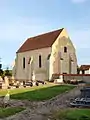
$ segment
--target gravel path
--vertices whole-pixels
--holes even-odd
[[[21,120],[19,119],[24,120],[51,120],[51,115],[52,117],[53,112],[58,111],[60,109],[66,108],[69,107],[68,105],[70,101],[70,99],[76,97],[80,95],[80,87],[78,88],[79,87],[75,88],[72,90],[68,92],[67,90],[67,92],[57,96],[52,99],[46,101],[38,102],[33,102],[25,100],[24,101],[18,100],[14,101],[16,100],[11,100],[10,102],[11,106],[22,106],[26,107],[26,110],[22,111],[23,112],[17,113],[17,114],[4,119],[5,120]]]

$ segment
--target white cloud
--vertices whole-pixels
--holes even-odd
[[[89,0],[70,0],[74,3],[83,3]]]

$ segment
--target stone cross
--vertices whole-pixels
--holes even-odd
[[[3,106],[6,107],[7,107],[8,103],[9,103],[10,97],[9,91],[8,91],[3,100]]]

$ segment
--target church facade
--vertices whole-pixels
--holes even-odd
[[[15,65],[13,69],[13,74],[15,78],[15,79],[22,80],[52,80],[54,74],[64,74],[62,73],[69,74],[77,74],[77,62],[76,51],[73,44],[70,39],[67,32],[64,28],[57,30],[47,33],[33,37],[27,39],[24,44],[20,47],[16,53],[16,58]]]

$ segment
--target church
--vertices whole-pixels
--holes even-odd
[[[71,40],[70,39],[68,34],[65,28],[61,28],[63,29],[60,29],[43,34],[35,36],[35,37],[28,38],[21,47],[20,47],[16,53],[16,56],[15,65],[13,69],[13,76],[14,74],[15,79],[20,80],[52,80],[54,74],[77,74],[77,62],[76,51],[74,46]]]

